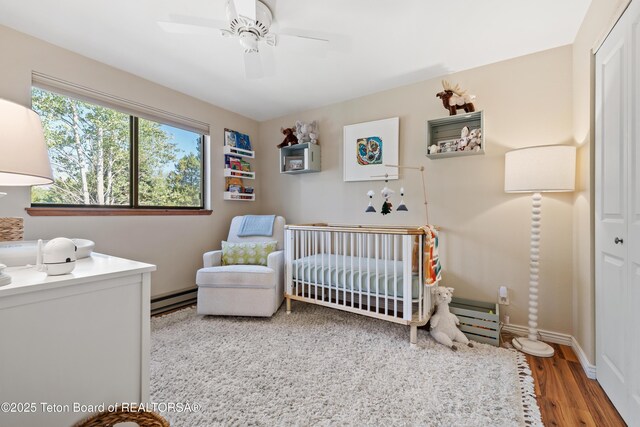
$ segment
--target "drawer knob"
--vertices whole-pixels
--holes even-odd
[[[617,244],[623,244],[623,239],[616,237],[615,236],[614,243]]]

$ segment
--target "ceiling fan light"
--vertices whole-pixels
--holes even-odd
[[[241,44],[245,50],[245,53],[258,52],[258,37],[254,34],[250,32],[244,32],[239,35],[240,44]]]

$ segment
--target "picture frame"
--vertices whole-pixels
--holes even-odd
[[[304,157],[302,156],[291,156],[285,158],[285,171],[293,171],[300,170],[304,169]]]
[[[397,165],[399,158],[399,116],[385,119],[343,126],[343,178],[344,182],[353,181],[364,181],[385,180],[384,174],[389,174],[387,179],[392,180],[398,179],[397,169],[384,165]]]

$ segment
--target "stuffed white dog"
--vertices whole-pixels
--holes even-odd
[[[454,341],[468,345],[470,347],[474,346],[461,331],[457,327],[460,323],[459,319],[454,314],[450,312],[449,307],[454,289],[449,287],[437,287],[435,292],[436,304],[437,308],[435,313],[430,320],[431,327],[430,332],[431,336],[438,342],[456,351],[457,347],[454,345]]]

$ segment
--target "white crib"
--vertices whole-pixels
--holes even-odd
[[[410,343],[415,346],[417,338],[417,327],[427,324],[434,305],[431,292],[434,285],[423,284],[423,250],[413,250],[423,247],[424,231],[417,227],[390,227],[314,224],[310,225],[285,225],[285,295],[287,306],[287,313],[291,313],[291,300],[308,302],[410,326]]]

